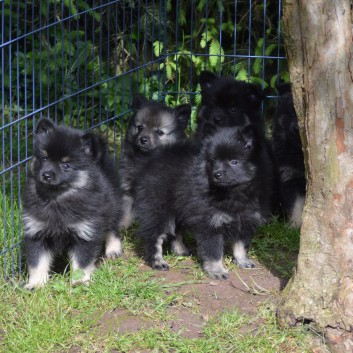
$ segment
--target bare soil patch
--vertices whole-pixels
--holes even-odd
[[[202,336],[203,328],[206,322],[222,312],[235,308],[242,313],[251,314],[256,313],[259,304],[264,301],[274,302],[281,288],[281,280],[257,262],[257,267],[252,269],[241,269],[231,270],[227,280],[217,280],[205,279],[197,281],[193,280],[194,263],[192,259],[186,258],[168,271],[155,271],[153,277],[160,280],[164,287],[166,295],[175,293],[182,299],[171,304],[167,311],[166,321],[158,323],[148,322],[145,318],[132,315],[127,310],[117,309],[103,314],[101,319],[97,321],[96,328],[99,334],[103,335],[118,332],[122,334],[152,327],[167,327],[173,331],[180,333],[183,337],[192,338],[198,338]],[[141,264],[141,270],[150,271],[150,268],[145,265]],[[252,330],[257,328],[248,328]]]

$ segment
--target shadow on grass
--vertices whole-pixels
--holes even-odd
[[[274,218],[270,223],[258,229],[250,248],[249,255],[254,257],[276,277],[280,279],[280,289],[282,290],[292,276],[293,270],[296,266],[299,249],[300,233],[299,229],[292,229],[285,223]],[[124,234],[125,243],[130,245],[135,256],[143,258],[144,254],[142,241],[138,239],[134,236],[134,231],[137,226],[136,224]],[[188,232],[183,235],[183,240],[185,244],[190,251],[192,255],[197,255],[197,246],[195,238],[191,233]],[[164,253],[165,255],[171,250],[167,241]],[[230,254],[230,250],[226,246],[225,254]]]
[[[300,231],[297,229],[292,229],[285,223],[275,219],[268,224],[258,230],[256,235],[254,238],[250,251],[250,255],[255,256],[272,274],[280,279],[281,286],[281,290],[283,289],[293,274],[293,270],[297,263],[297,259],[299,251],[300,235]]]

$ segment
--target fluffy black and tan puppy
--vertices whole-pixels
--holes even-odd
[[[50,269],[56,255],[67,254],[72,261],[72,271],[82,270],[82,277],[79,282],[88,282],[106,239],[106,256],[111,257],[120,256],[119,239],[117,234],[118,226],[118,202],[117,179],[112,163],[106,155],[105,145],[100,137],[90,132],[86,133],[76,129],[56,126],[48,119],[41,119],[36,126],[35,137],[34,154],[23,197],[23,213],[25,253],[28,265],[29,279],[26,288],[31,289],[42,286],[48,281]]]
[[[236,80],[231,77],[220,77],[208,71],[202,71],[198,80],[201,86],[201,104],[198,110],[198,120],[197,124],[196,137],[200,139],[214,132],[218,127],[237,126],[243,126],[250,123],[258,127],[259,131],[262,132],[264,128],[264,122],[261,116],[261,104],[265,96],[261,87],[254,84]]]
[[[160,102],[149,100],[143,96],[139,95],[133,98],[132,106],[133,114],[130,119],[123,148],[120,168],[123,209],[123,215],[120,223],[121,228],[126,228],[131,224],[133,217],[133,200],[135,175],[142,167],[147,159],[154,151],[160,147],[180,142],[186,138],[185,130],[187,127],[191,112],[191,106],[188,104],[179,105],[174,108],[169,107]]]
[[[230,241],[235,261],[240,267],[246,268],[255,266],[247,256],[247,250],[256,229],[270,218],[273,169],[266,145],[254,126],[221,128],[209,137],[204,140],[201,151],[189,142],[165,148],[154,154],[144,171],[137,177],[136,188],[136,217],[139,223],[137,234],[144,242],[146,262],[156,269],[167,270],[168,266],[162,255],[162,245],[166,238],[173,237],[181,231],[190,230],[196,236],[198,253],[204,269],[212,278],[227,278],[227,272],[222,263],[224,243]]]
[[[281,201],[289,223],[294,227],[301,227],[302,213],[305,197],[306,189],[306,185],[304,165],[304,159],[299,131],[297,115],[294,108],[290,84],[281,84],[277,86],[280,97],[277,111],[274,118],[273,127],[273,149],[276,162],[279,173],[280,191]]]

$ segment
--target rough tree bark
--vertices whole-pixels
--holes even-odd
[[[353,352],[353,45],[351,0],[317,0],[313,1],[299,0],[284,0],[283,13],[283,27],[295,104],[299,119],[306,159],[307,179],[307,197],[304,209],[300,248],[296,271],[292,279],[284,290],[279,308],[279,319],[281,323],[293,325],[303,322],[315,322],[326,335],[336,352]]]

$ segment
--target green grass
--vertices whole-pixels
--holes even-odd
[[[299,248],[300,237],[299,230],[291,228],[286,224],[285,224],[275,219],[273,221],[260,229],[259,229],[251,247],[249,254],[255,257],[267,268],[283,279],[288,279],[292,276],[294,267],[296,265]]]
[[[21,240],[20,236],[21,222],[21,212],[16,198],[11,199],[8,197],[4,197],[4,194],[0,190],[0,278],[2,279],[7,276],[11,277],[20,272],[21,260],[21,253],[19,244]],[[13,190],[12,195],[17,195],[17,193]]]
[[[202,337],[195,339],[186,338],[169,327],[171,317],[168,308],[176,303],[181,303],[183,294],[179,294],[175,289],[185,283],[169,284],[155,278],[153,271],[140,270],[144,262],[134,253],[140,246],[133,239],[130,233],[126,233],[124,243],[125,257],[112,261],[103,261],[93,275],[93,281],[90,286],[70,287],[69,282],[69,274],[55,274],[45,288],[30,292],[23,289],[20,284],[23,278],[18,279],[17,284],[11,285],[0,282],[1,299],[0,304],[0,352],[34,353],[47,352],[96,352],[237,352],[241,353],[256,352],[270,353],[297,352],[310,352],[309,345],[312,335],[306,328],[284,329],[277,326],[275,314],[276,310],[273,301],[262,303],[256,315],[245,315],[236,310],[227,311],[209,319],[202,329]],[[264,264],[285,278],[289,278],[298,251],[299,234],[279,222],[275,221],[259,230],[250,254],[256,257]],[[107,332],[99,329],[105,315],[117,309],[148,323],[147,327],[131,332],[119,333],[117,329]],[[196,260],[185,284],[195,283],[206,278]],[[167,261],[175,267],[182,266],[181,258],[168,254]]]

